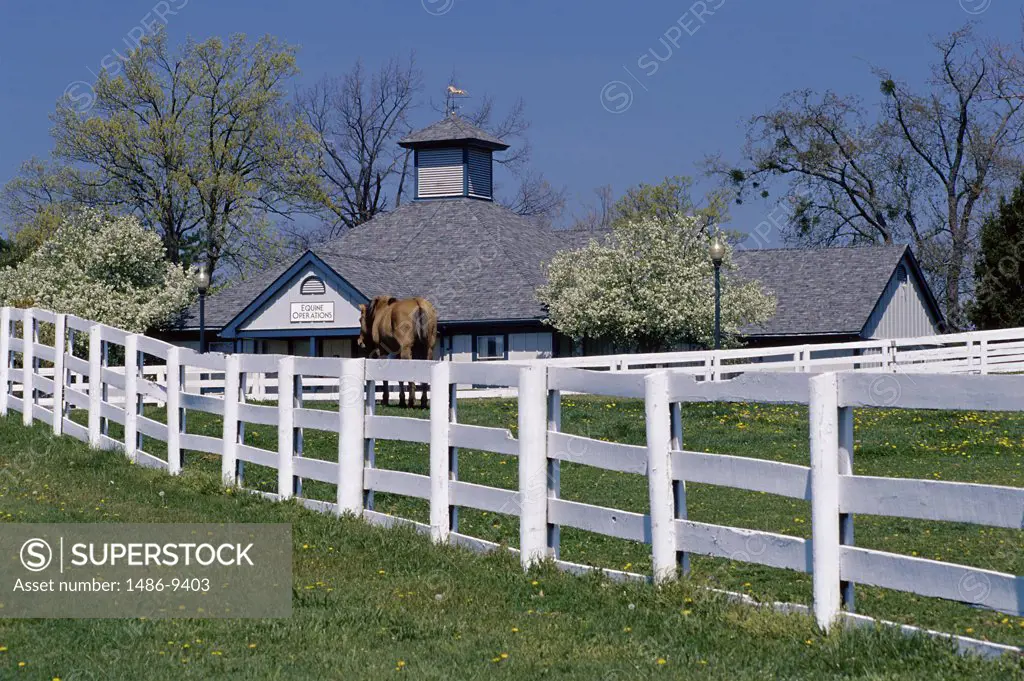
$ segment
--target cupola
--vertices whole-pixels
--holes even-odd
[[[453,112],[448,117],[410,135],[399,141],[400,146],[413,151],[416,174],[416,200],[424,200],[466,197],[493,201],[493,152],[506,150],[510,146],[500,139],[473,125]]]

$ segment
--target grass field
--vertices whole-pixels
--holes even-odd
[[[809,602],[809,577],[742,563],[694,558],[694,578],[660,591],[644,585],[621,586],[544,571],[525,576],[509,555],[482,557],[435,547],[406,531],[372,529],[357,521],[322,517],[287,504],[273,504],[220,489],[218,458],[190,453],[185,474],[178,479],[128,466],[119,454],[91,452],[75,440],[50,440],[42,427],[22,430],[15,417],[0,421],[0,464],[19,476],[0,476],[0,519],[10,522],[105,521],[230,521],[295,523],[295,614],[287,621],[41,621],[0,623],[0,678],[373,678],[406,672],[420,678],[710,678],[1022,678],[1020,660],[993,664],[953,657],[945,646],[874,630],[818,635],[808,618],[780,615],[726,603],[701,589],[708,584],[752,593],[755,597]],[[857,412],[856,472],[1024,485],[1024,419],[1008,415],[877,411]],[[806,414],[799,408],[707,405],[684,410],[686,447],[806,463]],[[1024,560],[1020,532],[937,523],[857,517],[857,544],[1023,574]],[[1024,640],[1024,620],[894,592],[857,587],[858,612],[1020,645]],[[688,491],[691,518],[809,537],[809,509],[804,502],[693,484]],[[634,402],[565,398],[563,424],[565,431],[629,443],[643,443],[643,406]],[[644,478],[566,465],[562,474],[564,497],[638,511],[646,510]],[[650,567],[647,547],[564,529],[562,554],[566,559],[643,572]],[[476,452],[460,452],[460,479],[513,488],[516,482],[515,458]],[[516,519],[465,510],[459,515],[462,532],[515,545]],[[426,446],[378,442],[377,466],[426,473]],[[514,402],[460,403],[460,422],[515,428]],[[377,509],[425,521],[426,503],[378,494]],[[326,434],[306,432],[305,455],[332,459],[337,440]],[[212,417],[190,413],[188,432],[218,434],[219,423]],[[247,485],[273,490],[273,471],[247,466]],[[272,449],[277,438],[273,428],[249,427],[246,440]],[[307,482],[305,496],[332,498],[331,486]],[[424,417],[425,411],[385,412]],[[160,454],[157,443],[146,442],[147,450]]]

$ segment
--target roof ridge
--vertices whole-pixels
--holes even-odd
[[[784,251],[819,252],[846,250],[899,249],[910,248],[910,244],[855,244],[835,246],[825,246],[813,247],[799,246],[765,247],[756,248],[744,247],[742,241],[734,248],[738,252],[761,252]]]

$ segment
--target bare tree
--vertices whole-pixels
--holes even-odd
[[[409,171],[408,152],[397,146],[397,141],[409,131],[408,115],[422,86],[422,77],[416,66],[413,54],[406,59],[391,59],[370,76],[360,60],[344,76],[324,79],[298,95],[298,107],[305,121],[313,130],[319,151],[318,164],[332,221],[325,236],[331,237],[365,222],[391,207],[399,205],[406,187],[405,177]]]
[[[940,293],[950,326],[958,329],[964,324],[963,301],[970,293],[969,271],[982,215],[1017,177],[1021,161],[1014,153],[1020,141],[1024,100],[1013,94],[1011,72],[993,50],[980,47],[967,27],[935,43],[938,56],[925,92],[918,92],[883,69],[875,69],[884,96],[876,116],[858,100],[828,92],[821,97],[808,90],[785,95],[776,109],[750,120],[743,168],[732,167],[710,158],[711,171],[723,174],[741,193],[755,191],[765,196],[771,179],[788,179],[785,198],[792,203],[790,240],[816,245],[912,242]]]
[[[572,230],[602,231],[611,227],[613,207],[615,202],[613,189],[611,185],[602,185],[594,190],[596,204],[587,205],[584,214],[573,219]]]

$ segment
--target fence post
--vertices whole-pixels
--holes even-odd
[[[222,440],[222,464],[221,469],[222,484],[229,487],[237,486],[239,427],[239,403],[241,364],[241,357],[236,354],[231,354],[226,357],[224,388],[224,406]]]
[[[526,569],[548,556],[547,523],[548,484],[547,473],[547,419],[546,415],[547,393],[546,367],[538,365],[526,365],[519,370],[518,403],[520,526],[521,563]]]
[[[138,352],[138,340],[136,334],[127,334],[124,345],[124,402],[123,406],[124,416],[124,448],[127,458],[132,461],[137,461],[138,411],[138,375],[139,371]]]
[[[449,424],[458,423],[458,388],[457,384],[449,384],[448,389],[448,406],[449,414],[448,418]],[[451,446],[449,441],[449,463],[448,467],[451,480],[458,480],[459,452],[458,447]],[[459,532],[459,510],[457,506],[449,505],[450,531],[455,532]],[[450,369],[449,371],[449,382],[450,380]]]
[[[11,325],[11,308],[3,306],[0,310],[0,416],[6,416],[9,408],[11,354],[10,349]]]
[[[837,471],[839,475],[853,475],[854,440],[854,420],[853,407],[838,407],[838,456]],[[841,545],[854,546],[854,518],[852,514],[839,513],[839,540]],[[840,586],[842,606],[848,611],[854,612],[854,598],[855,586],[853,582],[842,581]]]
[[[839,613],[841,603],[840,580],[839,483],[838,477],[839,447],[838,385],[836,373],[827,373],[810,379],[809,430],[810,434],[812,543],[813,607],[818,626],[827,631]]]
[[[103,383],[102,374],[102,326],[98,324],[90,325],[89,336],[89,399],[88,420],[89,442],[91,447],[100,448],[101,422],[102,388]]]
[[[561,392],[557,390],[549,390],[547,394],[547,427],[550,432],[561,432]],[[546,464],[546,497],[558,499],[560,495],[560,460],[548,458]],[[560,558],[560,527],[548,521],[546,535],[548,554],[556,558]]]
[[[283,500],[291,498],[294,493],[294,464],[295,434],[294,429],[295,357],[285,356],[278,361],[278,499]]]
[[[337,488],[337,501],[339,513],[348,513],[361,518],[363,507],[365,408],[365,359],[341,359],[341,370],[339,404],[340,422],[338,445],[339,478]]]
[[[979,373],[982,375],[988,375],[988,339],[982,339],[979,343]]]
[[[430,466],[430,532],[432,540],[437,543],[444,543],[448,541],[451,524],[450,508],[451,504],[450,486],[451,470],[449,427],[450,419],[450,363],[442,361],[432,364],[430,374]]]
[[[656,371],[645,376],[645,403],[647,450],[647,474],[649,491],[652,556],[652,570],[655,584],[674,579],[676,568],[676,547],[673,518],[671,461],[670,457],[671,431],[669,400],[668,373],[664,371]]]
[[[363,419],[372,418],[376,408],[376,380],[365,380],[365,372],[363,385],[364,391],[363,406]],[[363,436],[363,468],[371,468],[375,467],[375,439]],[[363,508],[374,511],[374,490],[363,490]],[[363,361],[365,367],[367,361]]]
[[[683,428],[681,416],[681,405],[677,401],[669,404],[670,412],[671,437],[670,450],[675,451],[681,450],[683,445]],[[674,518],[685,520],[688,516],[685,481],[673,479],[672,483],[674,512]],[[677,542],[676,562],[683,575],[690,575],[690,558],[688,553],[679,549]]]
[[[66,331],[66,314],[55,314],[53,378],[53,402],[52,406],[53,416],[52,426],[54,434],[59,436],[63,433],[64,405],[64,391],[67,378],[65,370],[65,355],[67,350]]]
[[[180,473],[182,466],[182,458],[180,440],[183,423],[181,404],[182,376],[182,368],[180,359],[181,349],[175,346],[168,349],[166,364],[166,388],[167,392],[166,407],[168,473],[175,476]]]
[[[34,344],[36,339],[35,324],[32,308],[25,308],[23,312],[23,323],[22,336],[23,340],[22,365],[22,397],[23,407],[22,411],[23,425],[31,427],[33,420],[33,410],[35,393],[34,384],[34,369],[35,359]]]

